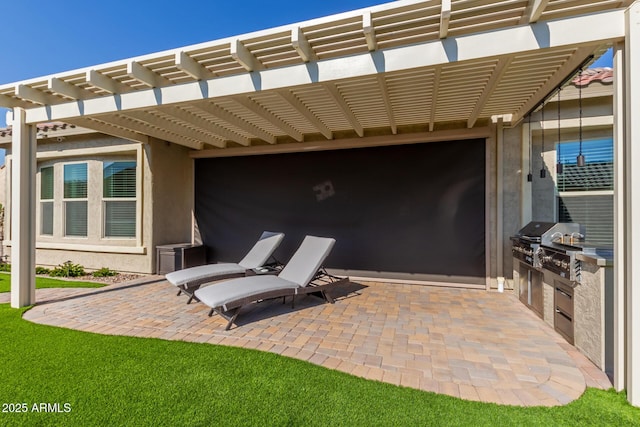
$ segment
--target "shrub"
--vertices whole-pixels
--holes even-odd
[[[5,263],[0,263],[0,271],[6,272],[10,272],[11,270],[11,264]]]
[[[93,277],[105,277],[114,276],[118,274],[118,272],[110,269],[106,267],[100,268],[102,269],[97,270],[92,273]]]
[[[50,274],[51,270],[47,268],[39,266],[36,266],[35,271],[36,274],[41,275],[46,275]]]
[[[78,264],[74,264],[70,261],[66,261],[66,262],[58,266],[52,270],[49,274],[54,277],[77,277],[85,275],[84,267]]]

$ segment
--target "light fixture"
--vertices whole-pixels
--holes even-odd
[[[558,134],[557,135],[557,156],[556,173],[559,175],[563,173],[563,165],[561,159],[561,104],[560,106],[561,98],[561,93],[562,87],[559,87],[557,95],[557,119],[558,123],[557,130]]]
[[[582,131],[582,113],[583,115],[582,108],[582,75],[583,71],[580,67],[578,83],[579,97],[579,153],[576,159],[577,167],[585,167],[585,157],[582,153],[582,144],[583,140]]]

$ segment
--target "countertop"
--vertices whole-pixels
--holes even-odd
[[[612,249],[597,249],[597,248],[592,251],[594,252],[588,251],[581,252],[576,255],[576,259],[585,262],[595,264],[602,267],[613,267],[613,261],[614,253]]]
[[[544,246],[567,251],[579,251],[576,255],[576,259],[603,267],[612,267],[614,254],[612,247],[603,247],[587,242],[575,242],[571,244],[565,244],[557,242],[552,243]]]

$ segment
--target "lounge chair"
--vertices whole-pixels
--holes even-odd
[[[264,231],[256,243],[243,259],[237,263],[225,263],[211,264],[193,267],[168,273],[165,277],[170,283],[179,288],[178,295],[184,293],[189,296],[188,305],[194,298],[194,291],[198,289],[202,284],[233,277],[239,277],[244,276],[253,269],[259,270],[272,270],[276,262],[266,265],[267,261],[271,258],[273,253],[284,238],[284,234]]]
[[[338,284],[346,282],[349,278],[339,278],[329,275],[321,266],[333,247],[336,239],[311,236],[306,236],[300,247],[280,273],[276,276],[272,275],[259,275],[228,280],[195,291],[195,296],[202,302],[211,308],[209,316],[216,312],[228,320],[225,330],[229,329],[237,317],[240,309],[245,305],[267,299],[291,296],[293,305],[296,295],[314,294],[323,298],[330,303],[335,302],[328,292]]]

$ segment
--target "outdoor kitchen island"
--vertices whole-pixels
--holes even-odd
[[[557,238],[549,238],[550,234],[542,232],[540,242],[532,248],[533,255],[522,258],[522,240],[518,243],[514,241],[514,288],[521,301],[531,309],[570,343],[578,349],[611,378],[613,373],[613,251],[609,248],[599,248],[578,239],[560,243]],[[556,231],[561,224],[549,228],[550,233]],[[539,295],[537,304],[529,295]],[[539,223],[545,227],[550,223]],[[535,286],[543,288],[536,291]]]
[[[613,250],[585,247],[574,255],[580,270],[579,281],[570,281],[543,266],[544,308],[544,320],[584,354],[612,379],[613,372]],[[573,305],[573,313],[565,313],[565,307]]]

